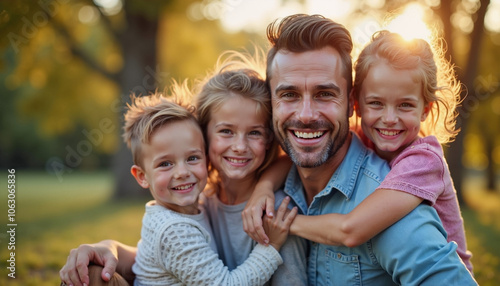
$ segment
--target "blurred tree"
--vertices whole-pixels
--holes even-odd
[[[43,168],[50,157],[64,159],[57,159],[58,171],[61,176],[66,172],[71,172],[74,166],[65,166],[63,160],[69,155],[66,148],[87,147],[84,151],[87,161],[97,161],[100,152],[110,152],[116,144],[116,136],[103,136],[98,144],[91,145],[87,142],[79,143],[85,138],[84,132],[93,130],[98,124],[103,115],[110,120],[115,117],[109,108],[117,89],[105,79],[90,72],[82,62],[75,59],[62,37],[58,36],[50,22],[50,16],[75,19],[75,12],[82,5],[66,6],[54,1],[23,2],[19,1],[2,1],[0,8],[0,29],[3,36],[0,40],[0,48],[3,52],[0,61],[1,80],[3,89],[0,95],[2,103],[2,125],[2,138],[0,142],[2,165],[19,168]],[[88,34],[99,35],[97,28],[93,34],[84,32],[80,27],[77,34],[80,40]],[[71,143],[69,133],[80,140]],[[84,168],[88,166],[84,161],[79,167]],[[71,27],[73,28],[77,22],[73,21]],[[109,55],[109,49],[103,52]]]
[[[477,109],[471,119],[474,120],[470,125],[474,124],[481,131],[482,135],[487,163],[486,168],[486,190],[493,191],[497,190],[498,167],[500,162],[497,152],[500,148],[499,142],[500,136],[500,72],[495,63],[498,61],[498,39],[500,35],[489,32],[484,40],[484,46],[480,61],[480,68],[481,74],[478,75],[474,83],[476,95],[480,102]],[[493,42],[497,39],[497,44]]]
[[[477,81],[479,74],[480,57],[485,39],[485,18],[490,1],[488,0],[482,0],[478,1],[441,1],[441,4],[435,9],[443,23],[443,37],[448,44],[447,57],[453,62],[457,63],[461,68],[457,70],[459,80],[462,82],[465,88],[462,94],[462,103],[458,109],[459,116],[457,120],[457,126],[461,131],[447,150],[447,158],[459,201],[465,205],[463,197],[462,181],[464,176],[463,155],[465,153],[464,142],[464,138],[467,132],[467,120],[471,114],[475,112],[474,106],[481,103],[482,99],[477,88]],[[466,17],[471,20],[472,29],[466,30],[460,28],[459,21],[452,22],[454,17]],[[464,40],[469,50],[459,50],[464,48]]]
[[[486,178],[486,188],[490,191],[495,191],[496,189],[498,159],[496,157],[496,150],[499,150],[498,144],[500,125],[500,72],[494,63],[497,61],[498,53],[498,46],[493,42],[495,35],[491,33],[487,33],[484,39],[484,45],[482,55],[480,60],[479,69],[482,72],[475,78],[474,85],[474,92],[476,95],[477,101],[469,103],[468,107],[474,111],[467,123],[467,129],[474,133],[479,134],[481,138],[478,143],[482,145],[482,151],[468,156],[476,156],[483,159],[476,160],[472,159],[472,161],[479,161],[481,169],[485,170]]]
[[[0,153],[7,156],[9,162],[17,162],[25,167],[39,167],[39,160],[29,160],[26,150],[37,151],[46,161],[46,169],[62,179],[65,174],[89,165],[100,164],[108,158],[99,154],[115,153],[111,164],[116,180],[116,197],[132,196],[142,193],[129,172],[132,161],[130,153],[120,139],[123,108],[132,93],[143,95],[168,86],[172,77],[178,80],[204,75],[208,68],[212,68],[219,54],[228,49],[248,48],[252,36],[241,33],[229,36],[223,32],[216,21],[204,21],[194,22],[188,19],[186,11],[193,1],[152,1],[144,2],[136,0],[121,1],[77,0],[42,0],[38,1],[13,1],[0,4],[0,30],[5,37],[0,38],[0,48],[5,51],[1,60],[4,67],[0,78],[5,81],[8,97],[2,102],[9,113],[3,113],[1,117],[26,118],[22,121],[2,130],[0,147],[12,151]],[[17,142],[30,133],[35,140]],[[3,119],[1,125],[9,125]]]
[[[83,128],[82,133],[86,136],[74,145],[66,145],[67,154],[64,159],[53,163],[54,172],[60,176],[80,166],[84,158],[91,154],[94,148],[105,148],[104,135],[120,133],[122,108],[128,100],[130,92],[146,94],[156,89],[160,74],[157,68],[157,43],[158,19],[161,11],[167,7],[171,1],[148,1],[147,6],[141,1],[56,1],[45,0],[34,2],[22,2],[10,3],[2,10],[8,31],[6,39],[17,55],[19,60],[15,73],[7,80],[14,88],[20,86],[20,81],[28,81],[31,89],[36,90],[22,103],[21,112],[40,119],[39,126],[45,134],[61,134],[75,128],[78,121],[87,121],[87,126],[94,126],[89,130]],[[128,174],[132,162],[130,153],[116,135],[114,142],[106,144],[111,150],[119,146],[112,164],[116,180],[117,197],[128,196],[138,189]],[[100,95],[93,99],[102,104],[94,104],[87,99],[94,94]],[[86,95],[78,91],[79,82],[84,84]],[[109,112],[96,112],[96,108],[107,108]],[[118,90],[121,95],[119,101],[114,97]],[[97,114],[106,116],[93,118]],[[68,84],[64,84],[61,79],[66,80]]]

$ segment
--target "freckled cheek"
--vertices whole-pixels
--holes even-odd
[[[260,157],[264,158],[266,153],[266,144],[265,140],[258,140],[254,142],[250,142],[249,146],[256,157]]]
[[[416,130],[420,129],[421,124],[420,119],[417,114],[410,114],[406,116],[400,116],[401,121],[411,130]]]
[[[229,143],[224,141],[225,140],[218,139],[214,139],[209,142],[209,153],[211,154],[215,154],[223,152],[226,149],[231,145]]]

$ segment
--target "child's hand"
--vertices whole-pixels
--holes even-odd
[[[270,239],[269,244],[279,251],[281,247],[286,240],[291,225],[297,213],[297,207],[295,207],[291,210],[286,209],[291,198],[287,196],[282,202],[275,217],[264,216],[264,230],[268,235]]]
[[[78,248],[71,250],[66,263],[59,272],[61,281],[67,285],[73,285],[77,286],[84,285],[89,285],[89,271],[88,266],[90,262],[104,266],[101,276],[104,281],[108,281],[115,272],[118,260],[117,256],[116,249],[112,249],[111,245],[107,245],[103,242],[93,244],[81,244]]]
[[[271,188],[259,188],[254,191],[254,193],[248,201],[242,213],[243,227],[244,230],[251,238],[259,243],[266,245],[269,243],[269,239],[263,227],[263,223],[262,218],[264,210],[267,216],[272,218],[275,215],[273,214],[274,208],[274,194]]]

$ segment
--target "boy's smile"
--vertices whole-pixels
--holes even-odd
[[[207,169],[203,136],[201,131],[194,121],[184,120],[165,124],[153,133],[148,144],[142,144],[143,164],[144,168],[134,165],[132,168],[132,173],[142,187],[149,188],[157,203],[180,213],[198,213],[197,203],[199,194],[203,191],[207,181]]]

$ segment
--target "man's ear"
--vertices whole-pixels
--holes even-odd
[[[149,183],[147,180],[146,175],[142,168],[140,166],[134,165],[131,168],[131,173],[134,177],[140,186],[144,188],[149,188]]]
[[[423,112],[421,116],[421,122],[425,121],[432,107],[433,103],[433,102],[430,103],[423,107],[425,108],[424,109]]]

